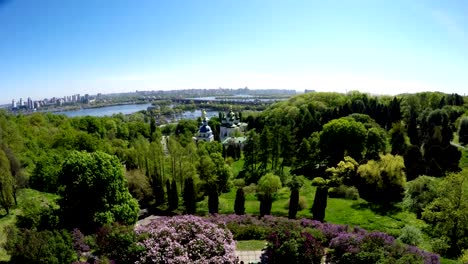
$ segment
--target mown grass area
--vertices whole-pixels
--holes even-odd
[[[22,214],[24,209],[30,209],[33,205],[49,204],[54,201],[59,197],[56,195],[47,193],[43,193],[32,189],[23,189],[18,191],[17,196],[18,206],[10,210],[10,214],[6,216],[6,211],[0,208],[0,261],[9,261],[9,256],[2,246],[6,239],[5,228],[11,226],[15,226],[17,216]]]
[[[244,251],[251,251],[262,250],[266,245],[266,241],[264,240],[244,240],[240,241],[236,241],[236,246],[237,250]]]

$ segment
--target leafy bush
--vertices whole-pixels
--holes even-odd
[[[332,188],[329,189],[328,196],[331,198],[340,198],[352,200],[357,200],[359,197],[359,192],[356,187],[352,186],[340,185],[340,186]]]
[[[48,231],[38,231],[26,229],[9,229],[7,232],[7,241],[5,248],[11,257],[10,263],[16,263],[21,264],[25,263],[40,264],[55,264],[70,263],[77,259],[73,247],[72,239],[67,231]]]
[[[266,250],[262,255],[262,262],[271,264],[278,263],[321,263],[321,260],[324,254],[324,249],[319,241],[314,238],[313,235],[305,231],[301,232],[284,230],[282,231],[274,232],[268,237],[267,241],[268,241]]]
[[[422,234],[421,230],[413,226],[408,226],[403,227],[401,231],[401,235],[397,239],[406,244],[416,246],[423,242],[422,236]]]
[[[138,255],[143,251],[143,247],[139,246],[137,243],[137,236],[134,231],[132,226],[127,226],[116,224],[112,225],[108,225],[100,228],[96,235],[96,244],[97,248],[96,252],[100,255],[108,258],[115,261],[115,263],[135,263],[138,259]]]
[[[421,218],[424,208],[434,200],[438,195],[437,187],[438,183],[435,178],[427,176],[420,176],[412,181],[408,182],[407,187],[406,195],[404,201],[404,206],[410,211],[416,213],[417,218]]]
[[[136,263],[140,264],[147,263],[236,263],[235,246],[235,242],[230,231],[217,225],[195,216],[180,216],[170,218],[162,217],[154,220],[149,224],[145,226],[136,226],[136,232],[142,241],[137,244],[143,247],[145,251],[139,255],[139,259]]]
[[[357,233],[342,233],[331,240],[329,246],[330,250],[327,254],[327,261],[338,264],[343,263],[354,263],[358,264],[377,263],[410,263],[433,264],[440,263],[439,256],[434,254],[423,251],[413,246],[406,246],[399,243],[392,237],[384,233],[378,232],[366,233],[368,232],[361,232]]]

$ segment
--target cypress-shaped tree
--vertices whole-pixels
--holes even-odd
[[[209,213],[212,214],[217,214],[219,209],[219,203],[217,186],[216,184],[212,184],[208,187],[209,189],[208,197],[208,201]]]
[[[169,209],[171,209],[170,204],[171,206],[171,183],[169,179],[167,180],[166,181],[166,193],[168,205]]]
[[[327,204],[328,191],[328,187],[322,186],[318,186],[316,190],[314,201],[311,210],[313,216],[313,220],[315,220],[323,222],[325,217],[325,211]]]
[[[299,188],[292,188],[291,191],[290,199],[289,204],[288,218],[291,219],[295,219],[298,210],[299,204]]]
[[[173,178],[172,183],[170,188],[170,192],[169,207],[172,211],[173,210],[177,209],[179,205],[179,200],[177,186],[176,182]]]
[[[244,215],[245,213],[245,195],[244,191],[242,187],[241,187],[237,189],[236,194],[235,203],[234,208],[235,214],[240,215]]]
[[[185,209],[185,213],[188,214],[195,214],[196,210],[196,203],[195,194],[194,183],[192,178],[187,178],[185,181],[184,188],[183,197]]]

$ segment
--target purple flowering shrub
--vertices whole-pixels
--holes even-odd
[[[330,241],[329,247],[330,249],[327,254],[327,262],[336,264],[347,263],[363,264],[368,263],[408,263],[437,264],[441,262],[438,255],[421,250],[413,246],[407,246],[396,241],[393,237],[381,232],[359,232],[355,233],[341,233]]]
[[[310,264],[319,263],[324,255],[324,249],[319,241],[314,238],[313,235],[306,231],[301,232],[293,231],[283,230],[278,232],[273,232],[267,239],[268,243],[267,247],[262,255],[262,263],[267,263],[272,264],[279,263],[312,263]]]
[[[209,222],[202,218],[194,216],[177,216],[175,217],[162,217],[154,220],[148,225],[136,227],[136,232],[140,239],[139,245],[145,249],[140,255],[137,264],[152,263],[219,263],[237,263],[235,252],[236,245],[230,230]]]
[[[369,232],[361,228],[320,222],[315,220],[305,219],[292,220],[282,217],[266,216],[262,218],[246,215],[215,215],[206,219],[220,226],[225,226],[229,228],[236,239],[265,239],[269,242],[262,258],[264,263],[321,263],[316,262],[319,256],[323,256],[324,248],[328,248],[326,256],[327,263],[357,263],[389,263],[393,264],[410,263],[439,264],[440,260],[438,255],[424,251],[416,247],[403,244],[390,235],[379,232]]]

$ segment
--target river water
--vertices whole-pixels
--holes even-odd
[[[55,112],[55,114],[63,114],[69,117],[88,116],[94,116],[99,117],[106,116],[110,116],[121,113],[125,115],[134,113],[142,110],[146,110],[152,104],[130,104],[126,105],[121,105],[109,106],[97,108],[91,108],[76,110],[67,111]],[[172,116],[167,116],[168,121],[184,119],[195,119],[201,116],[201,110],[192,111],[186,111],[180,114]],[[207,117],[211,117],[218,116],[218,111],[207,111]]]

